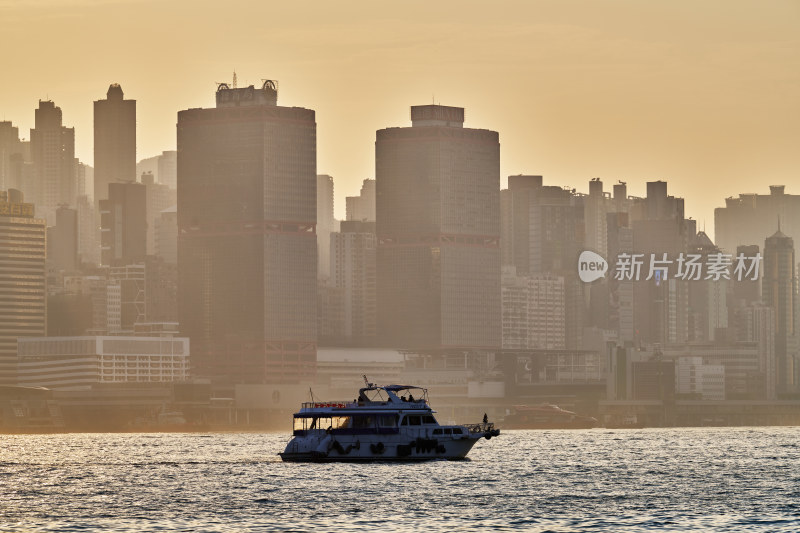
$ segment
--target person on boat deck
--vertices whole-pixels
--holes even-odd
[[[407,402],[408,401],[406,397],[405,396],[404,394],[402,397],[401,395],[401,399],[403,402]]]
[[[415,402],[415,398],[414,400],[413,394],[409,394],[409,400],[407,401],[411,402]]]
[[[483,418],[483,422],[484,424],[488,423],[488,417],[487,413],[484,413]]]

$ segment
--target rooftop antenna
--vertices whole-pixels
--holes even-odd
[[[237,88],[238,84],[237,75],[235,69],[234,69],[233,73],[232,84],[232,88],[235,89]]]

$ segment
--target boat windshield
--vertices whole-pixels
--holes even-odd
[[[383,389],[377,388],[379,389],[366,389],[361,391],[359,397],[359,402],[385,402],[389,401],[388,394]]]

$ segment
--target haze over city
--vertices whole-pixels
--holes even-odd
[[[137,160],[175,149],[177,111],[213,105],[214,82],[229,82],[235,70],[241,86],[260,85],[262,76],[280,81],[280,105],[305,107],[316,110],[318,170],[336,179],[336,217],[344,218],[344,196],[357,194],[363,179],[374,177],[373,138],[377,129],[409,124],[408,107],[433,102],[467,108],[465,125],[500,132],[502,185],[509,174],[542,173],[548,183],[586,190],[587,180],[599,176],[606,182],[627,181],[630,195],[644,196],[646,180],[668,179],[671,193],[686,198],[686,213],[713,235],[713,208],[722,206],[724,198],[744,192],[766,193],[766,184],[796,184],[800,139],[800,8],[797,2],[711,1],[707,2],[563,1],[505,2],[494,7],[482,2],[410,2],[383,5],[361,2],[299,4],[268,2],[157,2],[133,0],[29,1],[2,0],[0,6],[3,85],[0,89],[2,120],[11,120],[26,138],[38,99],[52,99],[63,111],[65,125],[76,129],[76,157],[92,164],[92,101],[103,98],[109,83],[120,83],[127,97],[138,100]]]
[[[467,528],[536,531],[799,531],[800,436],[800,1],[689,0],[365,1],[310,2],[173,0],[0,0],[0,459],[0,531],[453,531]]]

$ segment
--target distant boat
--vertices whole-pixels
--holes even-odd
[[[586,429],[598,427],[599,423],[596,418],[577,414],[563,409],[555,405],[545,403],[532,406],[522,405],[514,406],[514,412],[506,416],[503,422],[503,426],[508,429]]]
[[[157,424],[160,426],[182,426],[188,424],[182,412],[180,411],[163,411],[158,414],[157,419]]]

